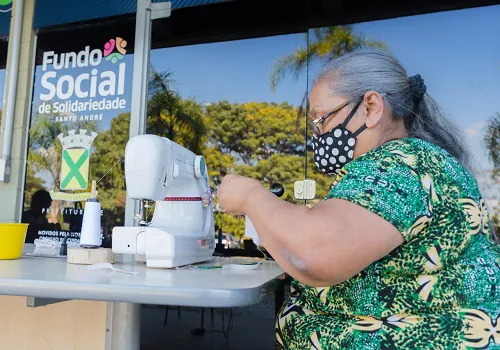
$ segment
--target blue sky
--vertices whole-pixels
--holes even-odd
[[[420,73],[425,80],[429,92],[440,103],[443,108],[466,132],[468,141],[474,157],[483,168],[492,168],[480,142],[483,128],[487,119],[500,110],[499,96],[500,84],[500,6],[438,13],[356,24],[354,30],[373,40],[384,41],[406,68],[409,75]],[[308,85],[306,71],[296,80],[291,77],[281,82],[275,94],[270,90],[269,79],[273,64],[280,58],[306,45],[306,33],[288,35],[155,50],[152,54],[152,65],[158,70],[168,70],[172,72],[176,87],[184,98],[193,97],[202,103],[226,100],[233,102],[266,101],[299,103]],[[133,56],[127,55],[127,97],[130,101]],[[309,82],[319,68],[316,63],[309,67]],[[0,74],[0,96],[3,96],[5,69]],[[35,104],[40,91],[39,80],[35,85]],[[111,113],[101,127],[105,128],[115,114]],[[69,72],[74,76],[83,72],[84,68]],[[112,67],[110,63],[104,62],[106,66]]]

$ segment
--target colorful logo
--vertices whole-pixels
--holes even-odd
[[[104,49],[103,53],[105,58],[109,61],[114,64],[119,60],[123,58],[127,51],[126,49],[127,42],[123,39],[120,36],[115,39],[111,39],[104,45]]]
[[[10,12],[12,10],[12,6],[13,0],[0,0],[0,12]]]
[[[94,131],[87,135],[87,130],[80,129],[78,135],[75,130],[68,130],[68,136],[63,136],[62,132],[58,136],[63,148],[62,152],[60,181],[60,190],[86,190],[88,187],[89,165],[90,148],[97,134]]]

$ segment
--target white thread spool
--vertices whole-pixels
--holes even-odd
[[[93,197],[88,199],[86,202],[83,216],[82,227],[80,238],[80,246],[83,248],[96,248],[100,247],[102,243],[101,236],[101,208],[100,203],[97,198],[96,184],[94,180],[92,184],[92,189]]]
[[[256,246],[259,246],[260,244],[260,239],[257,232],[250,219],[248,216],[245,216],[245,236],[248,237],[252,238],[253,241]]]

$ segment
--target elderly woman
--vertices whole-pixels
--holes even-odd
[[[312,208],[282,201],[253,179],[234,175],[226,176],[219,190],[219,201],[228,213],[248,215],[260,236],[262,243],[284,270],[293,277],[290,299],[283,305],[276,324],[278,347],[282,349],[451,349],[500,348],[500,251],[489,223],[488,213],[474,178],[468,170],[468,159],[461,138],[451,123],[443,117],[437,105],[427,93],[423,80],[419,75],[408,77],[400,63],[388,53],[376,50],[362,50],[347,54],[328,63],[317,77],[310,94],[310,110],[314,133],[312,142],[315,162],[321,172],[335,176],[331,190],[321,203]]]

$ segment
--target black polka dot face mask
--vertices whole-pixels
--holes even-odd
[[[347,125],[355,113],[361,102],[359,102],[353,109],[344,121],[335,128],[321,135],[314,135],[312,141],[312,146],[314,154],[314,160],[316,165],[321,172],[330,175],[338,174],[343,167],[349,162],[353,160],[356,141],[357,136],[366,129],[366,125],[361,126],[360,128],[353,133],[346,128]]]

